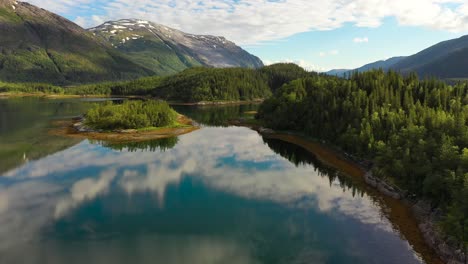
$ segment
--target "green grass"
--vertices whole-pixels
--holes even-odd
[[[11,12],[9,9],[4,9],[0,8],[0,21],[5,22],[11,22],[18,23],[22,22],[21,18],[14,13],[12,9],[11,8]]]

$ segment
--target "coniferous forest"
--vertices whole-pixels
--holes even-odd
[[[442,225],[447,232],[461,241],[468,243],[468,89],[467,83],[460,83],[452,86],[438,80],[428,80],[420,81],[416,75],[412,74],[405,77],[397,73],[376,70],[370,72],[353,74],[346,79],[318,75],[295,80],[279,88],[273,96],[262,104],[258,116],[270,127],[283,130],[296,130],[338,146],[347,152],[372,162],[374,175],[395,183],[414,197],[427,199],[434,208],[441,208],[445,213]]]
[[[315,73],[310,73],[295,64],[276,64],[258,69],[232,68],[191,68],[177,74],[165,77],[146,77],[133,80],[117,82],[106,82],[73,86],[63,88],[51,85],[26,83],[22,84],[0,83],[0,92],[44,93],[77,95],[130,96],[128,95],[151,96],[171,101],[184,102],[219,101],[249,101],[271,97],[273,91],[290,81],[300,78],[315,75]]]

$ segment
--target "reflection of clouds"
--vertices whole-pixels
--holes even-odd
[[[5,176],[10,177],[19,177],[23,178],[42,177],[46,176],[52,173],[63,173],[75,170],[84,167],[98,166],[100,167],[113,165],[124,166],[133,166],[151,163],[165,155],[171,155],[176,159],[181,158],[186,159],[192,156],[197,158],[198,166],[200,166],[207,161],[206,158],[216,159],[222,157],[230,156],[235,154],[239,160],[245,160],[258,162],[271,160],[276,156],[268,147],[264,146],[263,140],[259,137],[257,133],[244,128],[206,128],[181,137],[179,142],[174,149],[167,150],[163,153],[156,153],[147,151],[135,152],[103,151],[101,146],[90,144],[86,141],[64,151],[55,154],[36,162],[29,163],[24,166],[6,173]]]
[[[344,192],[336,181],[331,186],[328,178],[319,176],[317,171],[311,166],[296,167],[291,163],[273,152],[254,131],[244,128],[232,128],[205,128],[181,137],[179,142],[175,147],[164,152],[118,152],[84,142],[69,149],[23,166],[6,174],[7,180],[20,182],[5,189],[0,189],[0,232],[6,233],[19,228],[19,226],[8,229],[1,225],[13,216],[20,218],[32,214],[25,207],[40,216],[32,218],[32,222],[37,222],[35,228],[39,228],[55,217],[63,216],[70,210],[77,207],[84,201],[94,199],[99,195],[108,192],[113,182],[130,194],[143,191],[151,191],[157,193],[160,203],[163,204],[165,191],[168,185],[180,183],[185,174],[198,177],[208,186],[240,196],[252,199],[269,200],[289,206],[305,206],[325,212],[343,214],[367,224],[372,224],[384,230],[391,230],[388,220],[382,221],[380,210],[369,197],[353,197],[351,191]],[[40,182],[49,175],[63,176],[83,168],[97,168],[101,170],[99,175],[75,181],[69,180],[51,186]],[[21,187],[24,200],[10,197],[13,189]],[[258,164],[270,164],[265,167]],[[24,222],[26,218],[22,218],[20,222]],[[32,234],[38,230],[30,230]]]
[[[64,199],[60,200],[57,204],[55,211],[55,217],[57,218],[63,215],[70,209],[78,205],[84,201],[94,199],[98,195],[108,191],[109,186],[112,181],[117,175],[117,171],[115,169],[111,169],[101,173],[98,179],[88,178],[78,181],[71,186],[70,196]]]
[[[51,222],[57,199],[60,195],[61,187],[56,185],[38,182],[21,182],[0,190],[0,204],[3,204],[0,213],[0,248],[0,257],[2,251],[7,249],[21,242],[29,241],[35,237],[41,228]]]
[[[196,164],[193,159],[183,160],[182,162],[177,168],[168,168],[167,163],[160,163],[157,165],[152,163],[147,165],[147,170],[146,174],[141,174],[136,171],[128,170],[124,171],[124,176],[120,182],[120,185],[130,194],[141,191],[151,191],[156,192],[160,204],[164,205],[164,196],[166,187],[170,184],[175,184],[180,182],[182,174],[192,172],[195,168]]]
[[[4,190],[0,188],[0,214],[8,209],[8,201],[9,203],[7,192]]]
[[[134,239],[131,242],[119,240],[97,240],[87,243],[73,242],[87,250],[80,250],[80,254],[70,250],[69,245],[60,241],[44,241],[42,246],[46,248],[51,248],[56,249],[47,251],[48,258],[44,263],[52,264],[75,263],[110,263],[114,264],[133,263],[152,263],[175,264],[185,263],[196,264],[242,264],[247,263],[252,264],[259,263],[253,257],[249,247],[223,237],[193,236],[167,236],[157,235],[146,236],[142,234]],[[24,252],[37,252],[41,247],[36,248],[35,245],[27,245],[20,250],[14,249],[8,253],[5,263],[41,263],[35,254],[24,254]],[[128,255],[124,252],[132,252]]]

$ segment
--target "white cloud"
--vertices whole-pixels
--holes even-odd
[[[124,18],[138,18],[145,19],[183,30],[190,33],[222,35],[240,44],[251,44],[280,39],[302,32],[321,30],[330,30],[340,28],[347,22],[359,27],[377,27],[381,25],[384,18],[393,17],[402,25],[427,27],[433,29],[457,32],[468,31],[468,0],[462,0],[302,0],[267,1],[263,0],[203,0],[199,1],[183,0],[122,0],[94,1],[93,6],[100,5],[100,17],[93,14],[94,9],[87,6],[92,0],[30,0],[30,2],[40,6],[75,18],[76,22],[83,26],[90,27],[103,21]]]
[[[357,37],[353,39],[353,42],[356,43],[368,43],[369,41],[368,37],[364,37],[360,38],[361,37]]]

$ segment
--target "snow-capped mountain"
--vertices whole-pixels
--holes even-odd
[[[109,42],[112,46],[120,51],[125,53],[138,63],[160,74],[169,74],[177,72],[189,67],[198,66],[227,67],[248,67],[255,68],[263,66],[262,60],[250,54],[232,42],[222,37],[207,35],[200,35],[188,34],[181,31],[148,21],[136,19],[123,19],[116,21],[110,21],[88,30],[97,36]]]

